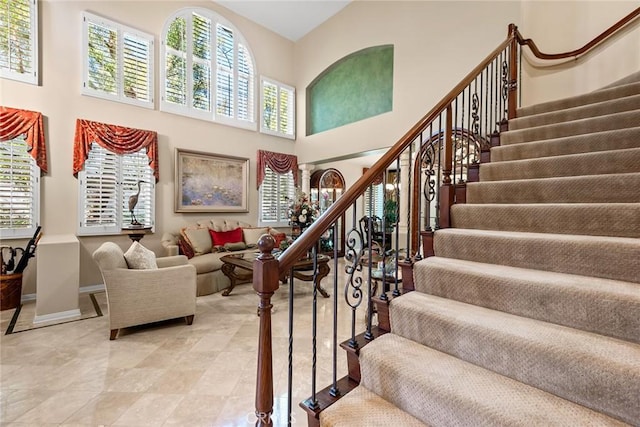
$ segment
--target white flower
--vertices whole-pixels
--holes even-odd
[[[308,213],[307,209],[302,209],[301,213],[302,215],[306,215]]]
[[[298,221],[302,223],[305,223],[307,219],[306,217],[307,216],[303,214],[298,217]]]

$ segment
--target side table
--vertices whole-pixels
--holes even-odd
[[[131,242],[139,241],[146,235],[152,233],[152,227],[126,227],[121,229],[121,234],[126,235],[133,241]]]

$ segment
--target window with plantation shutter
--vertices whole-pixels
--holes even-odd
[[[38,20],[37,16],[38,8],[38,0],[0,0],[0,77],[16,80],[33,84],[38,84]]]
[[[260,130],[264,133],[280,136],[292,139],[295,139],[295,88],[263,77],[261,80],[261,93],[262,97],[261,110],[261,126]]]
[[[87,12],[83,12],[83,94],[150,108],[154,107],[153,90],[153,36],[136,30]]]
[[[130,225],[132,217],[128,207],[129,197],[138,192],[138,181],[143,181],[140,185],[140,191],[134,213],[138,221],[146,226],[154,227],[155,217],[155,179],[145,150],[130,154],[118,155],[93,142],[89,155],[84,164],[84,170],[78,174],[79,178],[80,221],[78,235],[119,234],[122,228]]]
[[[162,58],[161,71],[161,110],[192,117],[255,130],[254,79],[254,66],[252,56],[242,35],[227,21],[210,10],[197,8],[187,8],[178,12],[168,19],[163,30],[161,53]]]
[[[365,191],[364,196],[364,214],[367,216],[376,216],[382,218],[384,213],[383,209],[384,197],[384,185],[381,183],[372,185]]]
[[[268,167],[265,167],[265,176],[259,190],[259,199],[260,213],[259,222],[261,225],[280,226],[289,226],[288,208],[295,195],[295,187],[292,171],[285,174],[278,174]]]
[[[31,237],[40,221],[39,203],[40,199],[40,169],[33,158],[29,155],[28,146],[24,139],[24,135],[8,141],[0,142],[0,237],[7,238]]]

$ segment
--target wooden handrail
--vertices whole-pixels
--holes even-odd
[[[291,268],[296,261],[306,252],[307,248],[312,246],[333,223],[355,202],[377,177],[381,175],[386,169],[411,143],[424,129],[432,121],[448,107],[463,89],[473,81],[480,72],[508,46],[513,38],[507,38],[478,65],[431,110],[395,143],[393,147],[387,152],[359,179],[317,220],[279,257],[280,272],[284,272]]]
[[[540,51],[533,40],[529,39],[524,39],[517,29],[517,39],[519,44],[528,46],[534,55],[538,58],[548,60],[562,59],[580,56],[593,48],[637,18],[640,14],[640,6],[610,27],[581,48],[569,52],[554,54],[547,54]]]

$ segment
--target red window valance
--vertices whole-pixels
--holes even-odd
[[[280,153],[278,153],[262,150],[258,150],[257,159],[257,188],[259,189],[264,179],[266,172],[266,168],[267,166],[275,172],[279,174],[283,174],[293,171],[294,186],[298,187],[298,167],[297,156]]]
[[[26,134],[25,140],[28,146],[29,153],[43,173],[46,173],[48,169],[46,147],[43,124],[42,113],[0,106],[0,141],[8,141],[18,137],[21,135]]]
[[[82,119],[78,119],[76,125],[74,144],[73,172],[75,177],[83,169],[85,161],[88,157],[91,148],[91,144],[95,142],[102,147],[117,154],[127,154],[137,152],[145,148],[147,149],[147,155],[149,159],[149,164],[153,171],[157,183],[159,179],[158,160],[158,150],[157,133],[153,131],[149,131],[126,127],[101,123]]]

